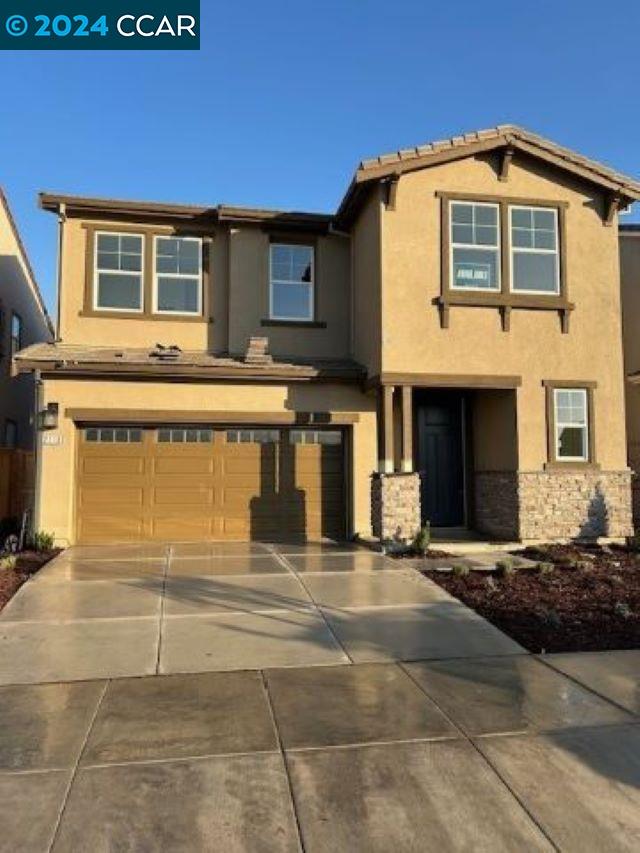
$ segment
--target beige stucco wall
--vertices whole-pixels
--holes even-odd
[[[310,237],[308,243],[315,246],[316,304],[316,320],[327,324],[325,328],[302,328],[282,326],[261,327],[261,320],[269,318],[269,255],[270,235],[257,227],[232,227],[229,236],[229,349],[232,354],[243,354],[250,336],[265,336],[269,338],[269,350],[275,355],[308,358],[346,358],[349,354],[350,299],[349,288],[350,261],[349,250],[349,239],[338,235]],[[303,236],[298,235],[295,242],[306,242]],[[274,241],[280,238],[273,234]]]
[[[0,446],[4,440],[6,418],[15,421],[18,427],[18,445],[31,450],[33,441],[32,416],[34,405],[34,384],[32,376],[11,377],[10,346],[11,316],[14,311],[22,318],[22,347],[50,338],[50,333],[28,270],[3,205],[0,202],[0,310],[4,313],[0,329]]]
[[[65,414],[66,408],[83,408],[152,410],[172,410],[188,421],[187,412],[202,410],[256,412],[256,421],[261,421],[261,412],[311,411],[360,413],[359,420],[352,426],[353,480],[351,487],[353,533],[370,534],[370,475],[376,464],[374,400],[347,384],[262,384],[258,385],[226,383],[210,384],[62,380],[47,379],[44,386],[44,402],[59,402],[61,416],[58,433],[62,443],[41,446],[40,496],[36,525],[40,529],[53,532],[59,544],[64,545],[74,542],[74,485],[76,458],[76,426]]]
[[[517,392],[519,469],[538,471],[547,459],[544,379],[595,381],[596,456],[603,469],[618,470],[626,465],[617,227],[605,227],[602,218],[603,201],[598,192],[560,172],[515,156],[506,184],[497,180],[495,157],[471,158],[404,175],[399,182],[395,210],[382,211],[382,372],[400,372],[522,376],[522,385]],[[438,308],[432,301],[440,294],[441,278],[440,239],[440,200],[434,194],[439,191],[568,202],[566,217],[568,298],[575,303],[568,334],[562,334],[556,311],[513,310],[510,331],[503,333],[496,308],[451,307],[450,329],[441,328]]]
[[[90,344],[94,346],[153,347],[155,343],[176,344],[184,350],[245,353],[250,336],[265,336],[269,338],[269,350],[275,356],[346,358],[349,352],[350,304],[349,282],[350,266],[349,239],[338,235],[329,235],[309,239],[316,244],[316,280],[317,320],[326,323],[326,328],[263,327],[260,322],[268,317],[269,257],[269,234],[256,225],[211,230],[209,297],[211,322],[206,318],[199,322],[176,319],[123,318],[116,313],[106,317],[81,316],[84,304],[87,231],[88,220],[68,218],[64,227],[62,260],[63,286],[60,314],[60,338],[64,344]],[[102,221],[97,225],[117,228],[119,223]],[[127,229],[135,228],[136,222],[127,222]],[[140,227],[151,227],[153,223],[140,223]]]
[[[354,358],[366,367],[370,376],[379,374],[381,365],[382,333],[382,303],[381,282],[382,260],[381,225],[381,199],[379,189],[374,189],[362,209],[352,228],[353,331],[352,329],[353,351]]]

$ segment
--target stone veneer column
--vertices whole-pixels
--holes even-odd
[[[372,477],[372,497],[371,501],[372,527],[374,536],[384,543],[395,542],[402,544],[412,541],[421,526],[420,493],[420,476],[416,473],[374,473]]]

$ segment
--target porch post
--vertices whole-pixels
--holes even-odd
[[[406,385],[402,387],[402,443],[401,472],[406,473],[413,473],[413,411],[412,402],[413,390],[412,386]]]
[[[379,424],[380,448],[378,469],[379,473],[393,473],[394,467],[393,399],[394,386],[390,385],[383,385],[380,389]]]

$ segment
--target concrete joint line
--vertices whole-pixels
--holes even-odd
[[[556,852],[561,850],[534,815],[521,797],[513,790],[504,777],[489,759],[481,750],[471,737],[456,723],[439,703],[431,696],[427,692],[421,684],[416,680],[408,669],[404,666],[402,662],[397,662],[399,667],[411,680],[418,688],[434,705],[450,723],[472,747],[479,756],[490,769],[520,806],[525,813]]]
[[[78,769],[96,719],[111,680],[107,679],[97,703],[86,732],[75,762],[71,770],[69,781],[65,791],[59,813],[53,831],[50,844],[48,848],[49,853],[52,851],[58,836],[60,828],[67,804],[71,789],[76,777]]]

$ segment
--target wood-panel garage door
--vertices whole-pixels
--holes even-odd
[[[343,538],[346,532],[345,467],[344,435],[341,430],[188,427],[144,428],[93,426],[79,429],[76,507],[76,539],[83,544],[150,540],[177,541],[212,539],[260,539],[267,540]]]

